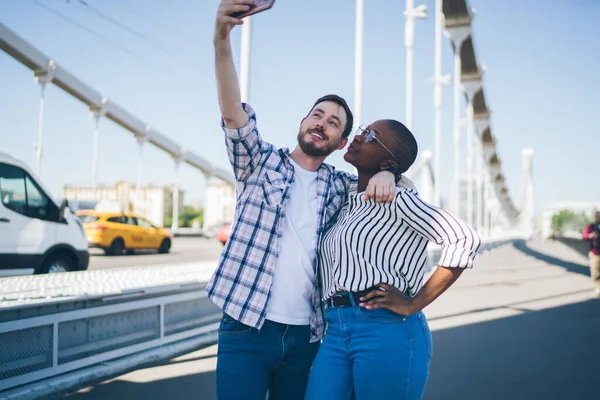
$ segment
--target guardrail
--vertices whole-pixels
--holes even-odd
[[[556,240],[570,247],[582,255],[587,257],[590,250],[590,245],[588,241],[577,238],[564,237],[560,237],[552,240]]]
[[[43,315],[18,319],[19,315],[30,315],[39,305],[21,306],[16,310],[3,310],[12,312],[13,319],[0,324],[0,398],[15,398],[16,393],[27,393],[31,390],[19,390],[8,393],[2,391],[95,365],[99,365],[134,354],[191,339],[206,345],[215,344],[221,311],[207,298],[203,284],[176,289],[169,287],[162,291],[154,287],[151,293],[138,293],[134,295],[99,296],[82,301],[78,299],[63,302],[52,308]],[[18,398],[38,398],[31,393]]]
[[[134,370],[150,362],[169,359],[217,342],[217,331],[222,312],[206,297],[204,290],[206,280],[213,268],[204,264],[96,271],[7,279],[13,291],[27,292],[23,278],[36,290],[29,290],[31,298],[16,298],[14,294],[0,296],[0,306],[15,301],[14,305],[0,307],[0,399],[33,399],[59,392],[66,392]],[[484,252],[522,238],[514,236],[485,241],[479,252]],[[431,270],[435,268],[441,249],[434,245],[429,247],[428,259]],[[45,301],[39,297],[50,293],[57,296]],[[70,296],[62,300],[57,294]]]

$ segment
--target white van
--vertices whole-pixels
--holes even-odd
[[[88,244],[80,220],[69,210],[66,200],[60,205],[48,195],[48,192],[23,162],[0,151],[0,276],[64,272],[87,269],[89,262]]]

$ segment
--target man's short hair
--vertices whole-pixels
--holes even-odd
[[[327,95],[323,96],[316,101],[309,112],[307,118],[313,110],[319,103],[326,102],[332,102],[337,104],[344,109],[347,115],[347,119],[346,124],[342,133],[342,138],[347,138],[350,134],[352,130],[353,126],[353,115],[346,101],[341,97],[332,93]]]

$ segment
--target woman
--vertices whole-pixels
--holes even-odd
[[[394,170],[398,174],[404,173],[416,159],[418,148],[414,136],[403,124],[394,120],[379,120],[366,127],[360,127],[344,158],[358,170],[358,193],[351,194],[348,202],[341,210],[337,220],[323,236],[320,263],[322,282],[321,292],[325,305],[326,332],[311,371],[306,395],[306,399],[350,399],[353,392],[357,400],[382,399],[420,399],[425,389],[432,352],[431,334],[422,310],[452,285],[465,268],[471,267],[481,240],[472,229],[445,211],[423,202],[412,185],[397,189],[394,201],[390,204],[365,201],[361,193],[372,176],[382,170]],[[423,277],[426,267],[427,244],[431,241],[443,246],[438,268],[423,287]]]

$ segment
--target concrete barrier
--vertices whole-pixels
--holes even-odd
[[[38,398],[60,390],[68,390],[96,379],[107,379],[110,374],[118,374],[138,367],[150,360],[165,359],[216,343],[221,312],[207,297],[204,290],[207,278],[217,262],[212,266],[197,264],[157,267],[147,267],[1,279],[0,287],[0,398],[23,399]]]
[[[581,239],[575,238],[571,238],[561,237],[557,239],[554,239],[570,247],[586,257],[587,257],[590,250],[589,242]]]

